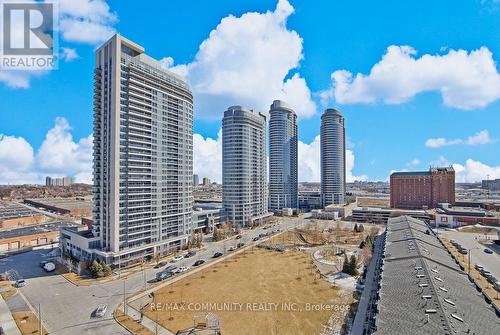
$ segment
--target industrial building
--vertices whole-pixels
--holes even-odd
[[[24,203],[29,205],[40,209],[65,215],[70,215],[76,217],[86,217],[92,215],[92,201],[91,197],[76,197],[72,198],[51,198],[29,199],[25,199]]]
[[[453,205],[455,202],[455,170],[451,167],[431,168],[427,171],[413,172],[396,172],[391,174],[390,179],[390,204],[391,208],[413,209],[436,208],[439,203],[449,203]]]
[[[427,224],[420,220],[404,216],[389,219],[386,232],[378,238],[385,244],[380,252],[377,248],[371,261],[375,266],[370,266],[366,279],[366,285],[361,297],[351,334],[356,335],[377,334],[389,335],[410,334],[414,335],[441,334],[475,334],[490,335],[497,334],[500,327],[500,320],[494,306],[476,287],[473,281],[449,252]]]
[[[45,222],[50,218],[38,212],[32,210],[23,205],[12,203],[4,203],[0,202],[0,229],[10,229],[19,227],[29,225],[39,224]]]
[[[23,227],[14,229],[2,230],[0,232],[0,252],[16,252],[30,249],[31,248],[39,246],[54,244],[59,241],[60,229],[65,228],[71,228],[76,231],[88,229],[85,226],[71,222],[61,221],[63,222],[53,222]]]
[[[423,210],[400,210],[387,208],[367,207],[357,207],[352,210],[352,215],[351,220],[357,222],[363,223],[382,224],[387,224],[388,220],[392,217],[403,215],[408,215],[408,216],[426,221],[430,220],[432,216]]]

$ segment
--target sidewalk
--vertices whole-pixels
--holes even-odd
[[[13,318],[11,313],[5,301],[1,295],[0,296],[0,325],[3,329],[6,335],[22,335],[14,319]]]

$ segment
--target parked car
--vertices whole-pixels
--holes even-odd
[[[39,264],[41,268],[44,268],[45,266],[46,263],[47,265],[48,261],[41,261]]]
[[[18,281],[17,279],[14,286],[16,287],[19,288],[26,286],[27,283],[26,282],[24,279],[19,279]]]
[[[170,271],[173,272],[176,268],[177,270],[177,266],[173,265],[171,265],[165,268],[166,271]]]
[[[180,273],[184,272],[190,269],[191,268],[184,266],[182,266],[180,267],[176,270]]]
[[[154,269],[158,269],[166,265],[167,263],[163,261],[161,262],[159,262],[156,266],[155,264]]]
[[[217,258],[222,256],[224,254],[221,252],[216,252],[215,254],[214,252],[213,258]]]
[[[175,262],[174,263],[179,261],[183,259],[183,256],[179,255],[178,255],[174,257],[173,257],[171,261],[171,262]]]
[[[462,254],[467,255],[468,253],[469,252],[465,249],[461,249],[460,252]]]
[[[479,271],[480,272],[484,269],[482,265],[479,264],[475,264],[475,269]]]
[[[46,272],[50,272],[54,271],[56,267],[55,268],[55,264],[51,262],[47,262],[44,266],[45,267],[43,267]]]
[[[95,312],[95,316],[98,317],[104,317],[106,313],[107,309],[107,305],[103,304],[99,304]]]
[[[161,271],[156,274],[156,277],[157,281],[162,281],[169,278],[173,275],[173,273],[169,271]]]
[[[254,236],[253,241],[258,241],[260,239],[257,235],[257,237],[255,237]]]
[[[488,254],[493,254],[493,251],[487,248],[486,249],[485,247],[484,252]]]
[[[183,257],[188,258],[192,257],[196,255],[196,251],[192,250],[190,251]]]
[[[494,284],[498,281],[497,278],[492,275],[493,276],[488,277],[487,280],[489,282],[492,284]]]
[[[240,248],[244,246],[246,244],[242,242],[241,242],[237,244],[237,248]]]
[[[3,259],[8,257],[8,255],[4,253],[0,253],[0,259]]]
[[[206,262],[203,260],[198,260],[192,265],[194,266],[198,266]]]
[[[230,246],[227,250],[229,251],[233,251],[237,249],[233,246]]]
[[[234,238],[236,239],[240,239],[243,237],[240,235],[238,235]]]

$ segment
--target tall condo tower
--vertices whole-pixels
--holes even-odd
[[[232,106],[225,110],[222,125],[223,159],[222,163],[223,195],[223,208],[225,219],[241,226],[250,224],[267,216],[268,212],[267,185],[266,128],[266,116],[240,106]]]
[[[99,251],[96,256],[111,264],[123,266],[170,251],[184,244],[191,229],[192,199],[192,142],[193,98],[189,87],[182,78],[163,68],[159,62],[144,53],[144,48],[116,34],[95,52],[94,95],[94,141],[93,234],[99,237]]]
[[[322,206],[325,207],[331,204],[343,204],[345,201],[346,179],[345,168],[345,135],[344,118],[338,110],[334,109],[326,109],[321,118],[321,130],[320,134],[321,138],[321,196]]]
[[[269,186],[269,208],[274,211],[279,211],[285,208],[298,208],[298,188],[297,135],[297,125],[296,121],[297,117],[295,113],[288,104],[283,101],[275,100],[270,107],[269,136],[269,163],[270,167]]]

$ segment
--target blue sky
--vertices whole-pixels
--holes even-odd
[[[139,6],[137,2],[90,0],[60,1],[60,45],[66,51],[58,69],[41,74],[25,73],[0,73],[0,183],[38,182],[45,175],[76,175],[79,180],[89,181],[91,174],[92,78],[94,49],[115,31],[145,47],[147,53],[189,80],[195,95],[194,171],[220,181],[220,121],[224,108],[233,104],[243,104],[262,111],[276,98],[284,99],[296,107],[299,118],[300,180],[319,180],[318,143],[320,116],[325,107],[338,107],[345,116],[349,146],[348,161],[349,179],[385,180],[392,170],[426,169],[431,165],[454,164],[458,172],[457,181],[476,181],[488,176],[500,178],[500,78],[497,63],[500,58],[500,2],[493,0],[413,1],[247,1],[154,1]]]

